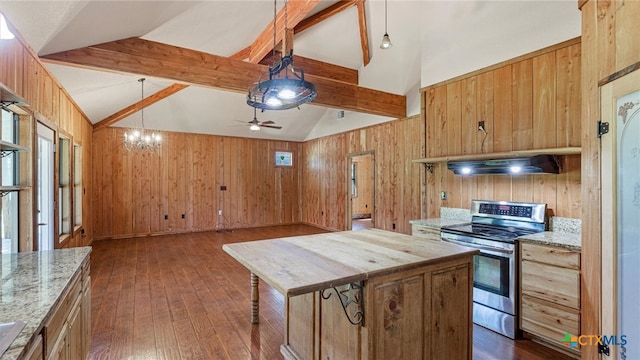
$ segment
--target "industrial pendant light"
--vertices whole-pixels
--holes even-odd
[[[259,108],[263,110],[282,110],[294,108],[311,101],[316,97],[317,93],[316,86],[304,79],[304,71],[293,67],[293,50],[288,54],[282,54],[280,60],[271,67],[267,73],[260,77],[256,83],[249,89],[247,97],[247,104],[255,108]],[[274,21],[273,57],[275,60],[276,34],[276,1],[274,0]],[[287,4],[285,0],[284,8],[285,14],[285,30],[287,26]]]
[[[383,36],[382,42],[380,46],[380,48],[384,50],[389,48],[393,46],[389,37],[387,29],[387,0],[385,0],[385,32]]]

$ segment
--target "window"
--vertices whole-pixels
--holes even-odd
[[[1,253],[13,253],[18,251],[19,231],[19,224],[18,220],[19,208],[19,192],[15,191],[2,192],[1,212],[0,217],[0,227]],[[1,187],[9,187],[18,185],[19,173],[18,156],[18,152],[3,152],[0,166],[1,182]],[[2,107],[1,114],[1,139],[6,142],[16,144],[18,137],[18,126],[19,116],[8,110]]]
[[[356,163],[354,162],[352,162],[351,167],[351,195],[352,197],[356,197],[357,196],[356,177]]]
[[[74,192],[73,201],[74,231],[78,229],[82,224],[82,202],[83,198],[82,173],[82,148],[79,144],[74,144],[74,163],[73,170],[74,174],[73,179],[73,186]]]
[[[58,198],[58,234],[61,235],[71,234],[71,205],[70,160],[70,141],[68,138],[60,136],[59,139],[59,175]],[[66,237],[60,236],[59,241],[61,242]]]
[[[293,154],[292,152],[284,151],[276,151],[275,154],[275,162],[276,166],[289,166],[289,167],[293,166]]]

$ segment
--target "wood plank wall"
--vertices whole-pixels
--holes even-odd
[[[62,86],[40,61],[34,50],[30,48],[19,32],[12,28],[15,38],[8,40],[0,40],[0,82],[24,99],[30,105],[26,107],[21,107],[28,115],[20,118],[30,123],[23,128],[30,130],[29,139],[23,144],[35,151],[35,144],[36,118],[45,122],[56,131],[64,132],[70,136],[74,142],[82,145],[83,157],[83,226],[63,243],[56,246],[67,247],[87,245],[92,241],[93,232],[92,225],[92,212],[90,199],[91,193],[91,170],[92,126],[88,119]],[[29,222],[28,228],[35,229],[34,212],[36,211],[32,204],[35,200],[35,174],[33,170],[24,181],[33,188],[21,191],[20,198],[29,198],[24,203],[21,199],[21,213],[28,216],[21,216],[22,221]],[[31,251],[34,247],[35,230],[32,230],[21,239],[19,245],[20,251]],[[21,154],[21,156],[29,157],[30,161],[35,161],[34,151]]]
[[[601,282],[610,279],[602,279],[601,272],[602,245],[601,228],[601,196],[615,196],[601,193],[600,142],[596,132],[596,124],[600,116],[600,94],[599,81],[640,61],[640,44],[637,35],[640,31],[640,1],[626,1],[579,0],[579,5],[582,12],[582,131],[582,198],[584,203],[589,205],[583,208],[582,217],[582,229],[581,330],[582,334],[602,334],[600,318],[602,297],[610,294],[602,294]],[[582,348],[582,359],[595,359],[599,357],[596,346],[587,346]]]
[[[580,38],[570,41],[481,70],[422,89],[424,112],[426,119],[426,157],[472,154],[571,146],[580,146],[581,108],[581,67]],[[563,160],[564,172],[558,175],[488,176],[463,177],[454,175],[446,167],[446,163],[436,164],[433,173],[426,173],[426,195],[424,201],[424,218],[439,217],[440,207],[468,208],[472,199],[504,200],[547,203],[552,214],[560,217],[581,218],[580,178],[580,156],[565,156]],[[484,121],[487,137],[478,129],[478,121]],[[442,191],[447,192],[447,200],[440,200]]]
[[[299,203],[301,143],[170,132],[163,134],[162,148],[157,152],[126,151],[122,146],[123,128],[107,128],[94,133],[94,186],[96,190],[94,200],[95,215],[94,222],[96,238],[111,238],[141,235],[242,228],[295,223],[300,223]],[[276,150],[292,151],[294,155],[294,167],[276,167],[274,163]],[[226,186],[228,190],[221,190],[221,186]],[[222,210],[222,216],[218,215],[218,210]]]
[[[346,210],[349,193],[347,155],[373,151],[375,172],[374,187],[374,207],[372,218],[376,228],[410,234],[411,230],[409,220],[420,219],[421,179],[422,166],[410,161],[424,155],[424,123],[419,115],[360,129],[308,141],[303,144],[303,165],[301,193],[302,199],[302,222],[334,230],[343,230],[347,228]]]

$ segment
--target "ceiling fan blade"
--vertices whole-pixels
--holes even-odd
[[[275,122],[270,120],[268,121],[261,122],[261,125],[264,125],[275,124]]]
[[[271,128],[278,129],[282,129],[282,126],[266,125],[259,125],[262,127]]]

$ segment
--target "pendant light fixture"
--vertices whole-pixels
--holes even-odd
[[[138,149],[142,150],[151,149],[158,149],[161,144],[161,137],[159,133],[155,132],[150,132],[152,133],[145,132],[144,123],[144,84],[145,78],[142,78],[137,81],[141,83],[141,128],[135,128],[124,133],[124,147],[128,150],[134,150]]]
[[[385,0],[385,32],[383,36],[382,42],[380,46],[381,49],[385,50],[393,46],[389,37],[387,29],[387,0]]]
[[[271,67],[267,73],[263,74],[248,92],[247,99],[247,104],[255,108],[259,108],[263,110],[284,110],[298,107],[303,104],[311,101],[316,97],[317,93],[316,86],[304,79],[304,71],[301,69],[296,69],[293,64],[293,49],[289,54],[281,55],[280,60]],[[276,0],[274,0],[274,14],[273,57],[275,60],[276,34],[276,25],[277,11]],[[284,7],[285,13],[285,30],[287,26],[287,2],[285,1]]]

